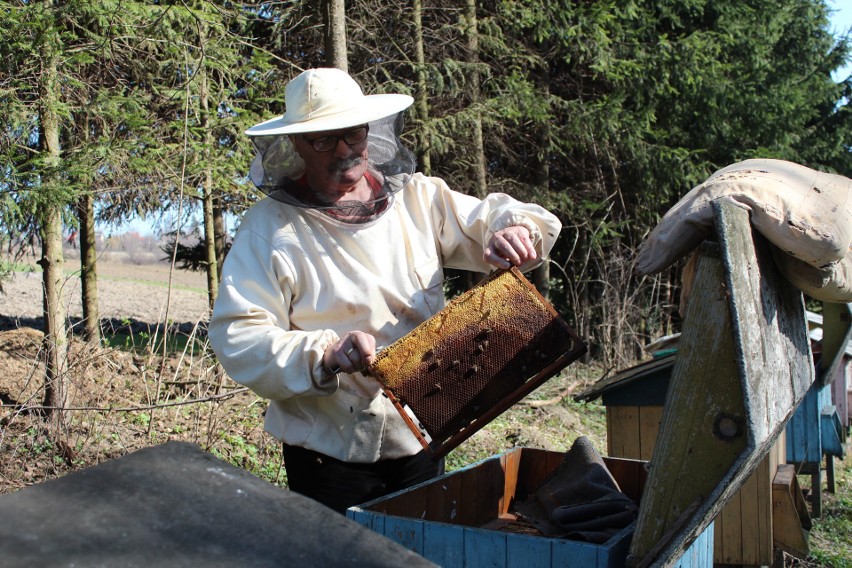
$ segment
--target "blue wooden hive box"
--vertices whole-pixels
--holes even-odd
[[[635,523],[623,529],[603,544],[537,536],[513,531],[512,502],[524,499],[538,488],[563,460],[563,453],[530,448],[517,448],[413,487],[349,509],[346,516],[443,567],[586,567],[624,567],[634,529]],[[604,461],[623,492],[639,503],[647,475],[646,462],[605,457]],[[713,526],[710,525],[682,556],[678,567],[710,567],[713,563]]]

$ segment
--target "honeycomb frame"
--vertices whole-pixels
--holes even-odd
[[[518,401],[585,353],[586,345],[553,307],[515,267],[494,272],[476,286],[448,302],[444,309],[380,352],[367,371],[376,379],[425,450],[435,458],[445,455]],[[405,410],[406,405],[414,412],[417,422]]]

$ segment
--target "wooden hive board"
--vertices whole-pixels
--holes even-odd
[[[553,307],[516,268],[494,272],[480,284],[450,301],[443,310],[379,353],[369,371],[380,383],[424,448],[436,458],[444,455],[585,352],[586,346]],[[407,404],[420,421],[415,423],[404,409]]]

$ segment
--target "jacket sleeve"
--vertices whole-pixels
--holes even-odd
[[[221,364],[230,377],[267,399],[280,400],[303,395],[327,395],[335,391],[339,386],[337,376],[325,373],[322,364],[323,352],[339,338],[330,330],[303,331],[290,329],[289,310],[293,283],[291,267],[285,258],[275,252],[266,240],[246,229],[238,233],[223,266],[223,274],[208,331],[211,346]]]
[[[495,268],[483,260],[484,247],[495,233],[510,226],[523,226],[529,230],[538,258],[520,267],[521,271],[527,272],[539,265],[552,249],[561,230],[561,223],[556,216],[538,205],[519,201],[504,193],[491,193],[481,200],[449,189],[445,182],[438,178],[428,178],[435,188],[432,211],[433,223],[437,226],[444,264],[448,267],[489,272]]]

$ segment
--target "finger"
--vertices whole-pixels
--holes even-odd
[[[495,251],[492,247],[485,248],[484,260],[489,264],[496,267],[501,268],[509,268],[512,264]]]
[[[511,264],[517,266],[522,264],[523,260],[519,254],[519,251],[525,251],[517,236],[512,234],[507,234],[495,243],[495,247],[499,255],[505,259]]]
[[[521,241],[523,261],[526,262],[537,259],[538,255],[534,245],[529,237],[524,236],[520,239]]]

